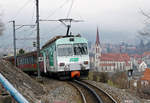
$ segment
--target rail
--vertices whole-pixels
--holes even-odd
[[[96,88],[108,96],[114,103],[118,103],[113,97],[102,89],[96,86],[91,84],[91,83],[85,81],[81,81],[83,82]]]
[[[78,89],[80,88],[71,82],[68,82],[77,89],[81,95],[82,99],[84,103],[88,103],[87,102],[83,93],[81,90],[82,89]]]
[[[90,91],[95,97],[96,98],[98,103],[103,103],[102,99],[99,97],[99,96],[94,90],[84,83],[80,81],[74,80],[74,82],[84,87]]]

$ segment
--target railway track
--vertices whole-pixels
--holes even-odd
[[[81,81],[75,80],[72,82],[68,82],[75,87],[79,92],[82,98],[83,103],[116,103],[118,102],[114,100],[116,99],[114,99],[107,93],[100,88],[89,83],[85,81]]]

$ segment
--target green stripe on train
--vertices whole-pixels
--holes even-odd
[[[78,62],[79,60],[79,58],[70,58],[70,62]]]

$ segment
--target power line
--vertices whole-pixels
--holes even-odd
[[[33,5],[33,10],[31,20],[30,22],[32,23],[34,17],[35,11],[35,5]]]
[[[13,20],[17,17],[24,8],[32,1],[34,0],[29,0],[26,2],[25,3],[21,8],[20,7],[16,14],[12,19]]]
[[[64,7],[65,5],[68,1],[69,0],[64,0],[66,1],[57,8],[49,15],[45,18],[47,19],[55,14],[57,11],[58,10]]]
[[[74,12],[74,16],[75,14],[78,18],[79,16],[79,19],[84,20],[80,13],[78,12]],[[77,10],[78,4],[74,2],[73,6],[74,4],[74,8],[76,8]],[[77,3],[77,0],[76,1]]]
[[[74,0],[72,0],[69,10],[67,14],[67,18],[68,18],[71,12],[71,10],[73,6]]]

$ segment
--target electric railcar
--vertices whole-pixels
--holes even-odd
[[[88,74],[90,67],[89,59],[88,46],[88,42],[85,38],[77,36],[56,36],[47,42],[42,48],[40,52],[42,54],[39,54],[43,57],[43,61],[40,62],[40,68],[41,72],[56,76],[60,78],[67,78],[82,77],[86,77]],[[37,57],[36,59],[37,53],[36,51],[34,52],[27,53],[17,57],[17,66],[23,70],[24,71],[29,72],[33,72],[37,71],[37,67],[36,65]]]
[[[51,73],[56,75],[59,77],[71,77],[71,78],[83,76],[87,76],[88,74],[90,65],[89,60],[88,46],[88,42],[85,38],[74,36],[58,36],[52,39],[48,42],[42,47],[41,53],[43,57],[43,67],[45,74],[46,72]]]

